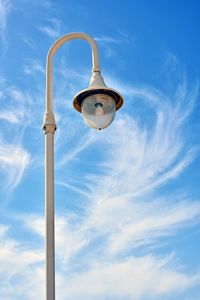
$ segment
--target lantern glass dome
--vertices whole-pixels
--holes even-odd
[[[83,100],[81,106],[82,113],[85,121],[92,128],[100,130],[105,128],[109,126],[112,122],[115,116],[116,108],[116,103],[114,99],[110,96],[106,94],[99,94],[101,93],[97,94],[90,95]]]

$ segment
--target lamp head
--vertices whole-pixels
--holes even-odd
[[[83,90],[76,95],[73,102],[74,107],[77,111],[82,113],[85,121],[90,127],[101,130],[109,126],[113,120],[115,116],[115,112],[123,105],[123,99],[121,95],[116,91],[106,86],[102,76],[101,76],[100,72],[94,72],[89,85],[88,89]]]

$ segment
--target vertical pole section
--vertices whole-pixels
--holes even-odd
[[[46,300],[55,300],[55,240],[54,242],[55,237],[54,228],[55,228],[54,223],[54,137],[55,125],[44,125],[45,137],[45,204],[46,238]]]
[[[45,200],[45,204],[46,226],[46,300],[55,300],[55,258],[54,227],[54,134],[50,133],[46,133],[45,141],[46,163],[46,184],[45,191],[46,195]]]

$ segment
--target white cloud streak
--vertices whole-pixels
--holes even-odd
[[[7,40],[6,35],[7,29],[8,17],[12,9],[12,5],[10,0],[0,0],[0,44],[1,56],[5,54],[7,46]]]
[[[9,228],[4,228],[6,226],[0,225],[0,279],[1,283],[0,288],[0,294],[3,299],[23,299],[32,300],[36,298],[42,298],[44,282],[44,278],[43,261],[44,258],[43,249],[31,249],[24,245],[24,243],[19,242],[15,239],[9,238]]]
[[[11,9],[11,2],[7,0],[0,0],[0,33],[2,38],[4,34],[5,29],[6,31],[7,23],[7,18],[9,13]]]
[[[29,75],[40,73],[43,75],[45,74],[45,69],[43,65],[38,61],[36,60],[31,60],[29,63],[24,66],[24,72]]]
[[[19,145],[19,146],[15,144],[8,144],[1,140],[0,141],[0,171],[4,174],[5,178],[3,184],[5,190],[10,190],[14,188],[19,184],[26,169],[30,163],[30,155],[27,150],[26,150]]]
[[[157,259],[152,256],[145,256],[141,258],[131,258],[127,259],[122,262],[113,262],[109,264],[101,263],[97,263],[91,266],[91,269],[79,274],[74,274],[71,279],[66,280],[63,278],[58,290],[59,298],[64,300],[66,297],[70,300],[83,299],[81,300],[92,299],[114,299],[118,300],[123,299],[158,299],[167,293],[180,293],[198,283],[199,279],[199,275],[195,275],[190,277],[180,272],[174,270],[168,267],[168,258],[163,259]],[[61,289],[61,286],[65,286],[65,290]]]
[[[95,37],[95,39],[99,45],[103,48],[104,48],[106,57],[109,58],[116,54],[114,48],[116,46],[118,46],[122,44],[132,43],[133,42],[132,38],[130,39],[131,38],[127,36],[126,33],[118,31],[116,35],[115,33],[115,36],[111,36],[103,35]]]
[[[92,248],[88,248],[92,238],[91,233],[85,230],[84,223],[76,222],[77,216],[57,217],[56,224],[56,235],[57,273],[56,277],[57,289],[57,297],[62,300],[66,299],[66,296],[69,300],[104,299],[136,299],[140,300],[147,299],[159,299],[166,295],[180,295],[189,289],[198,285],[200,274],[188,274],[183,268],[178,265],[174,255],[169,254],[162,257],[158,257],[154,255],[133,256],[134,254],[123,257],[117,257],[109,255],[106,251],[100,252]],[[0,273],[1,283],[0,294],[9,297],[20,297],[31,300],[37,297],[41,297],[44,291],[43,246],[43,239],[37,243],[37,248],[31,249],[27,248],[27,242],[22,244],[20,242],[9,237],[9,228],[4,226],[0,226],[0,234],[2,238],[0,244],[0,258],[1,268]],[[21,217],[23,227],[27,228],[41,237],[44,238],[44,219],[36,215]],[[174,212],[170,212],[168,224],[191,218],[182,216],[182,211],[177,218]],[[147,229],[149,223],[144,220],[143,216],[138,215],[138,226],[140,222],[139,218],[143,219],[143,228]],[[142,233],[136,224],[135,232]],[[161,223],[166,223],[165,220]]]
[[[60,35],[60,21],[58,19],[54,18],[47,20],[47,25],[45,25],[38,27],[38,30],[44,33],[51,38],[54,39],[58,38]]]
[[[0,114],[0,119],[8,121],[10,123],[14,124],[19,123],[20,117],[21,116],[20,112],[16,111],[17,112],[8,111],[4,110],[6,111],[1,111]]]

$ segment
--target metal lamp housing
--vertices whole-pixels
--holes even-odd
[[[78,93],[74,98],[73,104],[75,109],[79,112],[82,113],[85,121],[90,127],[100,130],[105,128],[109,126],[112,122],[115,116],[115,112],[123,105],[123,99],[121,95],[115,90],[111,88],[107,87],[100,72],[94,72],[92,77],[88,88]]]

